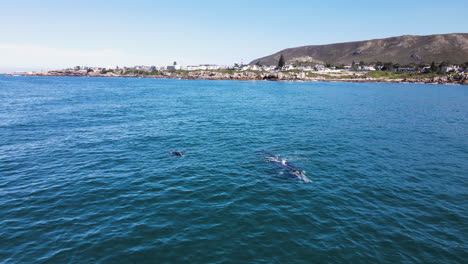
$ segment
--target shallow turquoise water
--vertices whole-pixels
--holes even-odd
[[[0,77],[0,263],[466,263],[467,255],[468,90],[466,86],[407,84],[261,82],[52,77]],[[303,183],[276,164],[266,162],[267,155],[280,155],[305,173],[313,182]],[[185,152],[184,158],[171,156],[171,149]]]

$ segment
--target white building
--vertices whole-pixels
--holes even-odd
[[[430,66],[425,66],[427,67],[423,67],[420,71],[422,73],[426,73],[430,72],[431,68]]]
[[[193,65],[190,65],[186,67],[188,71],[204,70],[208,69],[207,68],[206,66],[198,65],[197,66]]]
[[[165,69],[168,70],[180,70],[181,68],[181,66],[179,65],[168,65],[170,66],[165,66]]]
[[[217,65],[206,65],[207,70],[218,70],[221,68]]]
[[[293,70],[296,68],[292,65],[286,65],[282,67],[282,70],[286,71],[289,70]]]
[[[260,70],[260,67],[257,65],[252,65],[251,68],[251,70],[258,71]]]
[[[276,67],[274,66],[263,66],[262,65],[261,70],[266,71],[274,71]]]
[[[229,67],[225,66],[221,66],[213,64],[206,64],[202,65],[191,65],[186,67],[186,69],[190,71],[201,70],[217,70],[226,69]]]
[[[442,73],[453,72],[458,72],[459,70],[458,66],[449,66],[445,67],[442,67],[441,71]]]
[[[314,70],[317,71],[325,71],[327,69],[324,65],[318,64],[317,63],[314,67]]]
[[[375,71],[376,69],[372,66],[361,66],[356,70],[361,71]]]
[[[134,66],[133,69],[145,71],[151,71],[151,66],[137,65],[139,66]]]

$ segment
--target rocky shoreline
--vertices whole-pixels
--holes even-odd
[[[305,72],[264,72],[242,71],[227,72],[213,71],[161,71],[154,75],[144,74],[121,74],[110,72],[104,74],[100,73],[68,70],[55,70],[53,71],[28,73],[22,75],[31,76],[64,76],[87,77],[123,77],[146,78],[175,79],[192,79],[215,80],[234,80],[255,81],[259,80],[276,81],[312,81],[341,82],[371,82],[394,83],[419,83],[442,84],[468,84],[468,74],[464,73],[460,73],[455,75],[439,75],[428,78],[373,78],[364,73],[342,76],[310,76]]]

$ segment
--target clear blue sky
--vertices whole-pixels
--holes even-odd
[[[122,65],[127,64],[163,65],[176,61],[184,65],[205,63],[228,64],[241,61],[248,62],[258,57],[265,56],[285,48],[305,45],[322,44],[379,38],[408,34],[421,35],[444,33],[468,32],[468,4],[462,1],[400,0],[387,1],[331,0],[321,1],[305,0],[275,1],[252,0],[222,1],[218,0],[136,1],[114,1],[88,0],[74,1],[0,0],[0,68],[38,67],[47,68],[80,64]]]

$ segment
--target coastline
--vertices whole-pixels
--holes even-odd
[[[24,73],[10,73],[6,75],[39,76],[62,77],[107,77],[130,78],[143,78],[166,79],[180,79],[193,80],[197,79],[204,80],[229,80],[252,81],[279,81],[320,82],[340,82],[381,83],[414,83],[437,84],[453,84],[468,85],[468,74],[446,75],[442,75],[427,77],[416,75],[416,78],[377,78],[371,77],[364,73],[341,76],[329,76],[314,74],[319,76],[310,76],[304,72],[265,72],[243,71],[237,72],[209,71],[161,71],[155,75],[141,74],[91,73],[77,71],[57,70],[55,71]]]

